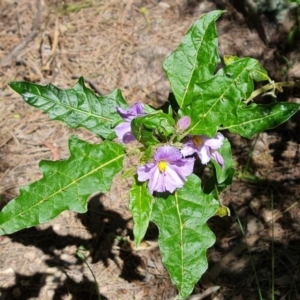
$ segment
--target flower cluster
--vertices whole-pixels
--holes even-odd
[[[224,165],[224,160],[220,153],[217,150],[223,145],[224,137],[221,133],[217,133],[212,139],[204,135],[189,136],[187,141],[181,150],[169,145],[163,146],[157,149],[154,158],[154,162],[151,162],[143,166],[138,167],[137,172],[139,182],[148,181],[148,188],[151,194],[155,192],[168,192],[173,193],[175,189],[183,187],[187,177],[193,172],[194,162],[194,157],[187,157],[196,154],[204,165],[206,164],[212,159],[216,161],[223,169]],[[125,122],[122,123],[116,126],[115,131],[120,141],[124,143],[128,143],[135,140],[134,136],[131,129],[131,121],[136,117],[144,115],[144,108],[143,104],[137,103],[130,107],[128,111],[117,107],[117,111]],[[177,126],[180,131],[186,130],[189,126],[191,121],[189,117],[185,116],[177,121]]]

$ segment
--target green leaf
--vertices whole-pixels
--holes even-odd
[[[252,79],[258,82],[263,81],[269,80],[269,77],[266,69],[258,62],[254,69],[250,72]]]
[[[299,6],[300,4],[300,0],[288,0],[291,2],[296,2]]]
[[[269,79],[268,74],[265,68],[257,61],[257,63],[250,73],[253,80],[258,81],[264,81]],[[242,59],[236,56],[224,55],[224,62],[226,66],[231,64],[237,61]]]
[[[144,111],[146,114],[150,114],[158,112],[157,111],[157,109],[155,109],[152,107],[144,103],[143,105],[144,107]]]
[[[159,244],[162,255],[162,259],[164,264],[168,270],[172,281],[177,285],[181,298],[186,298],[192,291],[195,284],[206,270],[208,268],[206,254],[207,248],[213,245],[215,241],[214,235],[206,224],[207,220],[216,213],[219,206],[218,202],[211,196],[203,193],[201,189],[201,181],[195,174],[189,176],[183,188],[178,190],[173,194],[164,197],[158,196],[154,205],[151,218],[154,223],[156,223],[159,229]]]
[[[252,138],[255,134],[275,127],[286,121],[299,110],[300,105],[296,103],[275,103],[271,104],[263,105],[253,103],[246,107],[243,103],[241,106],[236,117],[229,119],[224,122],[224,128],[228,129],[230,132],[237,133],[244,137],[248,138]]]
[[[129,208],[133,215],[134,227],[133,232],[136,246],[138,246],[142,240],[145,235],[149,222],[152,210],[152,203],[153,197],[149,192],[147,186],[147,182],[141,183],[135,178],[135,182],[130,190],[130,201]]]
[[[205,184],[203,189],[204,193],[212,195],[215,199],[218,199],[219,198],[219,194],[225,190],[226,190],[226,188],[232,184],[233,179],[235,172],[235,171],[232,167],[228,170],[226,179],[222,183],[218,183],[217,178],[216,180],[216,175],[214,174],[209,178]]]
[[[232,161],[231,146],[228,140],[228,139],[225,138],[222,146],[218,151],[222,156],[224,160],[224,164],[223,168],[214,160],[212,159],[211,161],[213,164],[215,168],[216,174],[216,178],[218,183],[221,183],[225,181],[229,173],[230,174],[231,173],[232,165]]]
[[[242,99],[247,99],[251,94],[253,90],[253,81],[250,74],[253,69],[257,66],[257,60],[250,58],[242,58],[226,66],[217,73],[214,77],[207,81],[197,84],[198,90],[198,97],[194,99],[190,106],[185,108],[180,111],[180,116],[186,115],[191,117],[191,125],[188,131],[191,135],[203,134],[212,137],[215,135],[220,125],[236,116],[239,105]]]
[[[11,88],[21,95],[26,102],[31,105],[42,110],[48,114],[51,119],[63,121],[73,128],[83,127],[93,132],[99,136],[106,139],[112,139],[116,137],[113,127],[122,119],[116,111],[117,106],[126,109],[128,106],[118,88],[107,96],[97,96],[89,89],[85,87],[84,79],[81,77],[76,85],[70,89],[60,89],[50,84],[43,86],[37,84],[26,82],[13,82],[9,84]]]
[[[205,81],[212,77],[215,71],[216,65],[220,60],[217,50],[218,44],[215,22],[223,12],[223,11],[218,10],[207,13],[197,20],[185,35],[183,41],[175,51],[167,58],[163,64],[164,69],[170,82],[173,93],[179,106],[184,107],[192,102],[194,95],[194,86],[195,82],[200,82]]]
[[[159,140],[166,140],[168,136],[170,136],[174,131],[175,120],[171,116],[160,111],[156,111],[158,112],[140,117],[137,117],[132,120],[131,125],[132,131],[136,139],[143,144],[147,146],[154,145],[160,142]]]
[[[40,161],[40,168],[43,175],[42,179],[20,189],[20,195],[15,199],[9,202],[0,213],[0,235],[12,233],[22,229],[46,222],[54,218],[65,210],[72,210],[79,213],[87,212],[87,201],[90,195],[96,192],[104,192],[109,191],[113,177],[122,169],[122,164],[124,156],[124,150],[122,146],[109,141],[98,144],[92,145],[73,136],[69,139],[70,156],[67,160],[61,161]]]

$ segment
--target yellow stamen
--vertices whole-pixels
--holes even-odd
[[[193,136],[195,137],[192,137],[193,144],[196,146],[201,146],[203,144],[203,140],[198,136]]]
[[[162,160],[160,162],[159,160],[158,167],[161,173],[165,172],[166,168],[167,168],[167,164],[166,161]]]

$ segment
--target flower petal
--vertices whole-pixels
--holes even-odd
[[[166,190],[165,186],[164,181],[165,174],[160,172],[158,168],[159,167],[157,167],[154,172],[152,177],[150,179],[148,183],[148,188],[151,194],[153,194],[154,191],[161,192],[165,192]]]
[[[172,164],[171,166],[183,179],[191,174],[192,174],[194,167],[194,158],[189,158],[187,159],[182,159]]]
[[[126,133],[125,133],[123,137],[123,143],[127,143],[126,144],[130,142],[135,141],[136,139],[132,132],[131,131]]]
[[[177,188],[181,188],[184,184],[185,180],[185,178],[182,178],[172,167],[168,167],[170,168],[167,168],[164,178],[164,183],[165,189],[171,193]]]
[[[198,155],[200,159],[202,164],[207,164],[210,160],[211,156],[210,158],[210,151],[209,147],[203,146],[200,151],[197,152]]]
[[[143,166],[138,167],[137,171],[138,179],[138,180],[142,182],[150,179],[153,175],[154,172],[157,167],[158,169],[157,164],[153,163],[149,163]]]
[[[116,109],[120,116],[127,122],[129,122],[133,120],[136,116],[144,114],[144,107],[142,103],[137,103],[133,105],[127,110],[125,110],[119,107],[116,107]]]
[[[144,105],[141,103],[135,103],[137,104],[132,105],[129,110],[129,113],[132,115],[136,116],[144,114]]]
[[[162,147],[158,148],[154,156],[155,161],[165,160],[168,162],[172,162],[182,158],[182,154],[177,148],[167,145],[166,145]]]
[[[117,112],[118,112],[122,119],[123,119],[128,122],[132,120],[133,116],[130,115],[128,111],[128,110],[123,109],[120,107],[116,107]]]
[[[223,169],[224,165],[224,160],[221,154],[217,151],[212,150],[211,153],[211,158],[213,158]]]
[[[123,141],[123,137],[126,133],[131,131],[131,127],[129,122],[124,122],[122,123],[121,123],[115,127],[115,131],[117,135],[119,140],[122,141]]]
[[[205,142],[205,146],[209,146],[211,149],[215,150],[219,149],[222,145],[224,140],[224,136],[220,133],[217,133],[214,138],[207,139]]]
[[[182,155],[184,156],[188,156],[193,154],[198,151],[197,147],[193,144],[192,140],[188,140],[190,141],[186,142],[181,150]]]

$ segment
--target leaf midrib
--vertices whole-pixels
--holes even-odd
[[[46,197],[42,199],[37,203],[33,205],[29,208],[23,211],[16,215],[15,215],[0,226],[0,227],[3,231],[5,234],[5,231],[3,227],[4,224],[16,218],[37,206],[53,197],[57,194],[67,189],[71,186],[80,181],[86,177],[92,174],[110,164],[120,159],[126,155],[124,154],[122,154],[111,160],[94,169],[90,172],[85,174],[77,179],[73,181],[69,184],[63,188],[60,189],[47,197]],[[60,174],[67,175],[63,173],[62,173]]]
[[[83,110],[80,110],[73,106],[64,104],[58,101],[52,100],[54,99],[47,98],[41,95],[33,94],[35,93],[31,92],[32,95],[34,95],[34,97],[37,97],[45,100],[51,103],[51,102],[55,104],[56,105],[60,105],[68,109],[69,110],[68,113],[72,110],[86,115],[90,117],[91,116],[96,118],[101,119],[105,121],[113,121],[113,119],[112,119],[91,113],[91,111],[88,112]],[[57,97],[56,94],[55,97]],[[52,108],[51,106],[50,110]],[[46,110],[47,111],[50,109]],[[89,102],[88,100],[87,102]]]
[[[189,91],[189,89],[188,89],[192,80],[194,72],[195,72],[197,61],[198,63],[198,56],[204,40],[207,33],[207,28],[216,20],[214,19],[213,21],[209,23],[209,24],[205,30],[205,32],[201,39],[200,44],[196,52],[197,53],[193,66],[192,70],[191,75],[186,86],[185,91],[182,98],[183,99],[181,107],[183,107],[185,102],[185,98]],[[187,57],[185,53],[183,54]],[[193,42],[193,39],[192,40]]]
[[[217,98],[215,102],[210,108],[196,124],[190,128],[187,132],[187,134],[189,133],[202,122],[211,111],[213,108],[221,99],[225,94],[227,91],[241,75],[246,69],[246,66],[238,75],[238,76],[234,78],[228,87],[227,87],[219,98]]]
[[[242,123],[231,125],[230,126],[222,127],[222,130],[228,129],[240,126],[251,123],[261,120],[262,120],[271,116],[274,116],[278,114],[282,113],[282,111],[277,111],[279,112],[275,112],[266,116],[257,118],[256,119],[252,119],[248,121]]]
[[[180,285],[183,284],[184,280],[184,269],[183,262],[184,264],[183,251],[183,246],[184,240],[183,242],[182,220],[179,208],[179,204],[178,193],[177,191],[175,194],[175,204],[177,211],[180,224],[180,239],[181,257],[181,275],[182,277]]]

